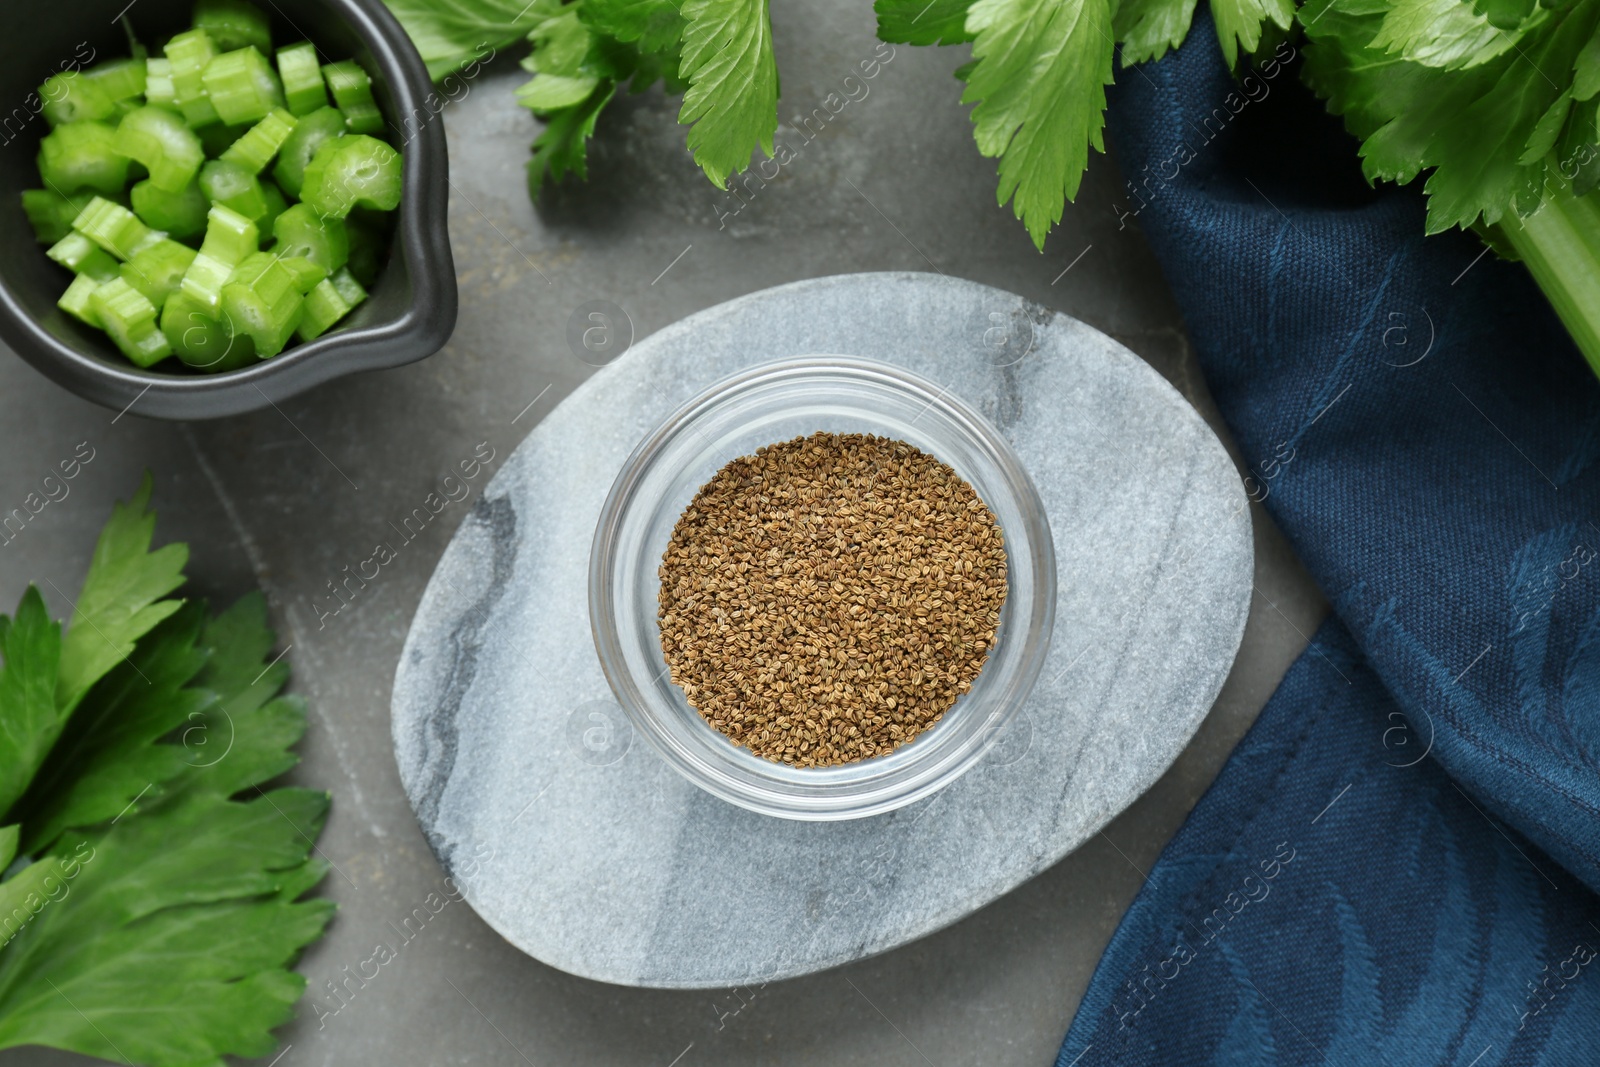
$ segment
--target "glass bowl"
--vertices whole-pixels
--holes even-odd
[[[1049,648],[1056,596],[1054,550],[1047,517],[1033,482],[1000,432],[970,407],[930,381],[890,364],[845,356],[817,355],[766,363],[718,382],[667,418],[627,459],[602,509],[590,559],[590,612],[600,664],[631,724],[689,781],[719,798],[766,815],[801,820],[839,820],[863,817],[904,806],[949,784],[980,759],[1031,690]],[[658,635],[658,569],[674,526],[699,489],[726,463],[761,447],[820,431],[873,434],[906,441],[952,467],[994,512],[1003,532],[1008,560],[1008,590],[994,644],[975,681],[934,726],[893,752],[867,760],[822,768],[799,768],[761,758],[708,725],[671,680]]]

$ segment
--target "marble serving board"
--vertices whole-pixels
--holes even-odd
[[[393,734],[401,780],[434,853],[476,911],[507,940],[544,962],[577,975],[639,987],[707,987],[751,984],[815,971],[894,948],[960,919],[1069,854],[1146,790],[1177,757],[1213,703],[1241,641],[1252,587],[1252,539],[1245,490],[1221,443],[1170,384],[1124,347],[1083,323],[981,284],[930,274],[883,273],[826,277],[767,290],[704,311],[646,338],[593,376],[541,422],[489,484],[444,555],[419,605],[394,681]],[[682,779],[632,730],[604,680],[594,649],[587,608],[588,559],[598,512],[627,454],[670,412],[721,377],[765,361],[809,353],[849,354],[904,365],[968,401],[1003,431],[1035,479],[1051,520],[1060,579],[1052,649],[1032,695],[982,762],[941,792],[891,813],[849,822],[803,823],[758,815],[712,797]]]

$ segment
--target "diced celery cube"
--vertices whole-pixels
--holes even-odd
[[[297,124],[297,119],[286,110],[279,108],[272,111],[253,126],[220,155],[220,159],[237,164],[257,175],[268,165],[291,134]]]
[[[100,285],[91,296],[90,306],[101,321],[102,327],[122,352],[139,367],[148,367],[172,354],[171,347],[157,320],[157,309],[146,296],[121,277]]]
[[[97,329],[103,329],[103,325],[98,314],[93,309],[92,296],[102,283],[84,274],[75,275],[73,281],[57,302],[57,306],[82,322]]]
[[[37,162],[40,175],[46,186],[64,195],[88,188],[107,194],[120,193],[125,186],[129,159],[115,149],[116,130],[108,124],[95,121],[79,121],[58,127],[41,139]]]
[[[73,223],[73,228],[122,261],[129,259],[147,244],[161,235],[151,230],[128,209],[101,197],[96,197],[82,210]]]
[[[194,179],[205,158],[199,138],[178,113],[160,107],[144,106],[133,110],[123,117],[117,129],[114,144],[115,151],[121,155],[138,161],[147,168],[151,185],[169,192],[180,192]]]
[[[345,114],[349,132],[361,134],[371,134],[381,129],[383,124],[381,114],[372,96],[370,77],[354,60],[346,60],[323,66],[323,75],[337,107]]]
[[[315,47],[308,41],[278,50],[276,58],[287,107],[293,115],[302,116],[326,106],[328,102],[323,75]]]
[[[119,265],[112,256],[83,234],[72,231],[46,251],[47,256],[76,274],[86,275],[96,282],[106,281],[118,275]]]
[[[282,89],[277,76],[262,53],[251,46],[223,53],[212,59],[206,66],[203,78],[206,91],[217,114],[224,123],[233,124],[257,121],[284,104]]]

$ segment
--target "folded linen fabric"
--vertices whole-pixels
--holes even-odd
[[[1298,83],[1292,44],[1240,80],[1225,70],[1203,7],[1184,47],[1157,63],[1120,73],[1110,101],[1111,141],[1129,185],[1112,211],[1145,232],[1173,289],[1210,388],[1251,469],[1245,483],[1279,523],[1335,610],[1153,870],[1102,959],[1060,1053],[1062,1064],[1600,1064],[1600,614],[1600,386],[1521,266],[1500,261],[1466,233],[1425,238],[1419,188],[1369,190],[1359,178],[1354,144]]]

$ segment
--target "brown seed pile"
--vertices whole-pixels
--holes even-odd
[[[1007,563],[1001,529],[989,508],[951,468],[905,442],[867,435],[819,433],[766,447],[726,464],[700,491],[678,521],[660,567],[659,621],[662,647],[674,681],[709,724],[762,757],[801,767],[829,766],[888,753],[932,726],[976,678],[994,641],[1007,586]]]

